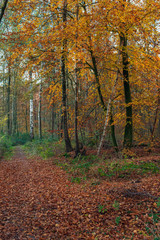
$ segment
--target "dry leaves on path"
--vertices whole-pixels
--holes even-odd
[[[63,170],[56,166],[50,161],[44,161],[38,158],[32,159],[28,159],[20,148],[17,147],[14,155],[10,161],[0,161],[0,239],[5,240],[14,240],[37,239],[35,240],[64,239],[70,240],[73,239],[127,239],[153,239],[153,236],[149,236],[145,230],[145,221],[151,221],[148,216],[150,209],[154,209],[154,211],[158,211],[155,201],[152,197],[138,194],[133,196],[127,196],[124,194],[127,189],[133,189],[138,192],[148,192],[152,195],[156,196],[160,195],[160,178],[158,175],[151,178],[145,178],[136,184],[131,181],[113,182],[103,181],[101,185],[96,186],[77,184],[73,184],[68,180],[68,176]]]

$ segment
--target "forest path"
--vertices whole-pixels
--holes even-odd
[[[121,239],[125,231],[126,236],[130,236],[133,231],[133,222],[139,211],[141,216],[141,212],[146,211],[146,199],[131,199],[123,196],[122,192],[125,188],[132,187],[131,181],[125,182],[113,182],[105,181],[101,184],[97,186],[92,186],[81,184],[73,184],[68,180],[68,176],[61,168],[54,165],[52,161],[46,161],[42,160],[37,157],[33,159],[28,158],[20,147],[16,147],[13,157],[9,160],[4,160],[0,162],[0,240],[22,240],[31,239],[40,240],[60,239],[64,240],[103,239]],[[159,180],[155,175],[149,183],[147,179],[142,179],[140,187],[148,186],[149,189],[154,191],[159,185]],[[119,210],[113,209],[113,204],[116,199],[121,204]],[[116,225],[115,220],[117,216],[121,216],[122,219],[120,224]],[[134,239],[144,239],[142,235],[135,235]],[[151,207],[152,200],[149,203]],[[129,208],[131,213],[127,212]],[[105,210],[104,214],[102,210]]]
[[[76,239],[75,235],[76,233],[80,236],[79,232],[81,227],[78,227],[80,220],[84,228],[87,232],[87,227],[81,218],[85,215],[86,210],[84,210],[84,214],[82,206],[85,205],[84,209],[89,206],[92,200],[92,195],[87,201],[88,193],[78,186],[70,182],[66,173],[60,168],[56,166],[50,161],[44,161],[38,158],[33,159],[27,158],[21,147],[16,147],[13,157],[7,161],[4,160],[0,162],[0,239],[6,240],[21,239],[19,240],[32,239]],[[84,199],[84,202],[80,200]],[[74,236],[72,236],[74,231]]]

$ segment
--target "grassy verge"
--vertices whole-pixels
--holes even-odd
[[[155,161],[150,158],[150,160],[144,160],[146,159],[140,160],[136,159],[136,155],[132,153],[133,156],[131,156],[131,152],[127,153],[123,151],[120,158],[113,156],[112,152],[107,155],[98,157],[98,156],[90,153],[89,155],[85,156],[79,156],[73,159],[73,154],[65,153],[64,155],[65,147],[63,142],[53,141],[53,139],[45,139],[41,140],[34,140],[31,142],[27,142],[23,147],[26,152],[31,156],[38,155],[44,159],[53,158],[53,162],[65,170],[69,174],[71,182],[80,183],[83,181],[90,180],[94,186],[99,184],[101,180],[111,180],[124,179],[124,180],[140,178],[148,174],[156,174],[160,172],[160,159]]]
[[[61,158],[63,159],[57,164],[59,165],[66,171],[70,174],[71,181],[79,183],[84,180],[91,179],[96,179],[95,185],[96,184],[98,184],[99,180],[110,179],[108,180],[119,179],[133,179],[139,177],[141,177],[148,174],[156,174],[160,172],[160,160],[156,161],[157,162],[149,161],[138,161],[135,159],[117,159],[113,160],[109,159],[110,160],[103,159],[103,157],[100,158],[95,155],[83,156],[72,159],[68,156],[70,155],[65,155],[65,158]]]

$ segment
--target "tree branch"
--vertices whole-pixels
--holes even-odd
[[[3,5],[1,9],[0,18],[0,23],[1,23],[5,10],[7,6],[8,0],[5,0]]]

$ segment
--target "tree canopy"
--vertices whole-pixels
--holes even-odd
[[[159,34],[160,6],[159,1],[117,0],[110,1],[106,0],[96,1],[88,0],[84,1],[76,0],[52,0],[40,1],[35,0],[25,1],[13,0],[8,3],[7,13],[3,21],[3,29],[1,29],[1,67],[1,92],[3,92],[1,118],[8,122],[9,133],[20,131],[28,131],[29,122],[29,101],[31,90],[33,95],[34,132],[38,135],[38,126],[42,127],[42,135],[48,133],[57,138],[64,136],[67,152],[72,149],[70,141],[75,136],[77,152],[79,152],[79,138],[85,143],[87,138],[92,139],[98,145],[102,135],[104,122],[107,109],[109,114],[106,124],[106,141],[112,141],[115,147],[120,146],[129,147],[134,144],[147,143],[152,143],[159,140],[160,123],[159,118],[159,66]],[[33,80],[33,87],[29,89],[29,74],[32,70]],[[4,1],[1,10],[1,21],[8,1]],[[4,123],[0,127],[5,130]],[[38,124],[39,118],[43,122]],[[38,104],[41,98],[41,106]],[[8,108],[5,107],[7,101]]]

